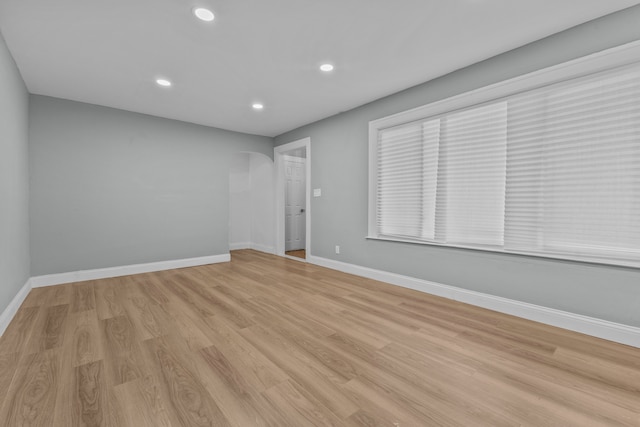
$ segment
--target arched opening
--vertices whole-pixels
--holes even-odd
[[[275,254],[275,232],[274,228],[275,218],[274,185],[274,163],[269,157],[263,154],[251,152],[235,153],[231,158],[229,182],[229,246],[230,250],[249,248]]]

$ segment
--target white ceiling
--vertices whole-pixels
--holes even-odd
[[[0,29],[31,93],[75,100],[248,133],[273,136],[363,104],[595,18],[640,3],[634,0],[222,0],[0,0]],[[196,5],[212,8],[217,17],[211,24],[196,20],[191,12]],[[158,88],[154,81],[159,76],[169,77],[175,84],[169,89]],[[335,70],[329,74],[320,73],[318,66],[324,62],[335,63]],[[258,112],[251,109],[252,102],[264,102],[265,110]]]

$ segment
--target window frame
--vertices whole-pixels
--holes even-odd
[[[422,120],[426,120],[449,113],[496,101],[518,93],[531,90],[638,62],[640,55],[640,40],[605,50],[556,65],[443,99],[405,111],[370,121],[368,129],[369,140],[368,167],[368,232],[366,239],[475,250],[513,255],[520,255],[561,260],[639,268],[640,263],[634,261],[586,256],[530,252],[518,250],[506,250],[502,247],[445,243],[417,239],[382,236],[377,234],[377,156],[378,132],[387,128]]]

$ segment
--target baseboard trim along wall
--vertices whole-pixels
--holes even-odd
[[[230,250],[234,250],[251,249],[263,252],[270,254],[275,254],[275,247],[266,245],[249,242],[243,242],[241,243],[229,243]]]
[[[251,247],[251,243],[249,242],[240,242],[238,243],[229,243],[229,249],[231,250],[235,250],[250,249]]]
[[[275,247],[273,246],[268,246],[260,244],[252,243],[249,248],[255,250],[263,252],[270,254],[275,254]]]
[[[596,337],[640,348],[640,328],[563,311],[491,295],[415,278],[315,256],[309,256],[307,261],[313,264],[411,289],[504,313]]]
[[[124,276],[128,275],[182,268],[225,262],[230,261],[230,253],[224,254],[193,258],[174,260],[131,265],[79,271],[31,277],[31,285],[33,288],[91,280]]]
[[[31,283],[31,279],[29,279],[18,292],[14,297],[10,303],[0,315],[0,336],[2,336],[8,326],[27,296],[32,287]]]

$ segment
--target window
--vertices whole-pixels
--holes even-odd
[[[370,237],[492,250],[627,265],[640,266],[640,63],[624,63],[640,46],[633,45],[587,58],[370,123]]]
[[[377,213],[379,234],[383,235],[434,240],[435,209],[439,136],[439,128],[438,121],[431,122],[414,123],[396,128],[384,130],[379,133],[378,158]]]
[[[502,101],[493,104],[477,107],[447,115],[441,119],[442,127],[442,154],[439,164],[439,190],[438,223],[440,231],[440,241],[448,243],[500,246],[503,244],[506,159],[507,115],[507,103]]]

